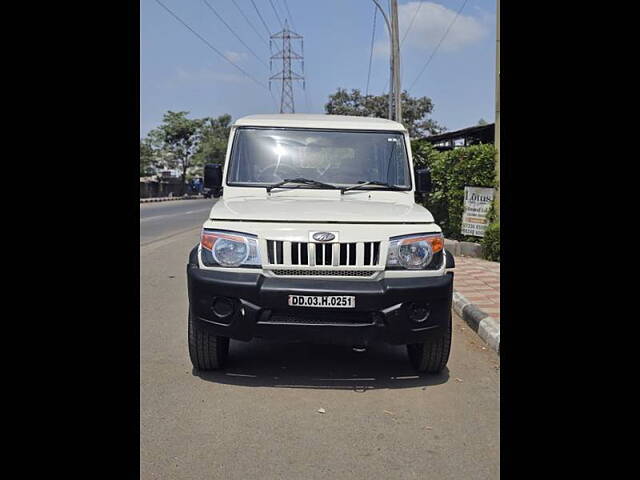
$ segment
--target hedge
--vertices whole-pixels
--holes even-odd
[[[485,235],[482,240],[483,254],[484,258],[488,260],[500,262],[500,221],[489,224],[485,232]]]
[[[433,215],[436,221],[441,227],[446,238],[464,241],[479,242],[479,237],[467,236],[460,234],[464,205],[464,186],[495,187],[495,147],[491,144],[483,144],[457,148],[442,152],[435,150],[432,145],[424,140],[413,140],[412,147],[415,168],[429,168],[432,176],[432,191],[422,203]]]

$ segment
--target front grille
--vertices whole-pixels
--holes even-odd
[[[275,275],[296,276],[340,276],[363,277],[369,277],[377,273],[377,271],[365,270],[307,270],[285,269],[273,269],[272,271]]]
[[[380,261],[380,242],[325,243],[303,242],[290,242],[275,240],[267,240],[267,258],[270,265],[307,265],[330,266],[377,266]]]
[[[338,312],[334,311],[328,312],[302,312],[293,314],[285,312],[274,311],[269,318],[258,323],[274,323],[328,325],[352,324],[369,325],[375,323],[375,318],[371,312]]]

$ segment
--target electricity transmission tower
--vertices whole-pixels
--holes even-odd
[[[269,87],[271,90],[271,81],[280,81],[282,85],[281,96],[280,113],[295,113],[293,85],[294,81],[303,81],[303,91],[305,88],[304,69],[303,46],[303,36],[289,30],[287,20],[285,20],[283,30],[270,36],[270,48],[273,53],[273,44],[280,49],[270,57],[270,68],[273,69],[273,60],[282,60],[282,70],[269,78]],[[301,62],[301,75],[292,70],[292,63],[297,61]],[[292,42],[299,41],[300,48],[298,53],[292,46]]]

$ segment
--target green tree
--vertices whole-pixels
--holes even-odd
[[[482,118],[478,121],[477,125],[480,126],[488,125],[488,122]]]
[[[168,111],[163,117],[163,124],[149,133],[149,139],[155,139],[160,145],[162,159],[169,167],[181,170],[181,193],[185,192],[185,183],[187,179],[187,174],[189,170],[193,165],[194,156],[198,149],[202,134],[202,128],[205,123],[205,119],[187,119],[188,112],[184,111],[178,112]]]
[[[145,138],[144,140],[140,140],[140,177],[148,176],[153,174],[156,163],[156,157],[154,149],[151,142],[149,138]]]
[[[345,89],[338,88],[337,92],[329,96],[329,101],[325,106],[326,113],[337,115],[349,115],[388,118],[388,95],[362,95],[359,89],[352,89],[350,93]],[[413,139],[443,132],[445,128],[432,119],[427,117],[433,112],[433,103],[429,97],[412,97],[404,90],[401,95],[403,123]]]
[[[224,163],[231,126],[231,117],[228,113],[215,118],[205,118],[201,130],[201,139],[197,151],[194,155],[193,165],[200,167],[208,163]]]

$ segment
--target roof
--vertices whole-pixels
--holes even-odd
[[[476,135],[492,137],[494,136],[495,123],[490,123],[485,125],[478,125],[436,135],[425,137],[425,139],[431,143],[437,143],[443,141],[462,138]]]
[[[372,130],[399,131],[406,131],[405,127],[400,123],[386,119],[358,116],[313,114],[259,114],[242,117],[236,120],[234,126],[280,127],[314,128],[335,129]]]

